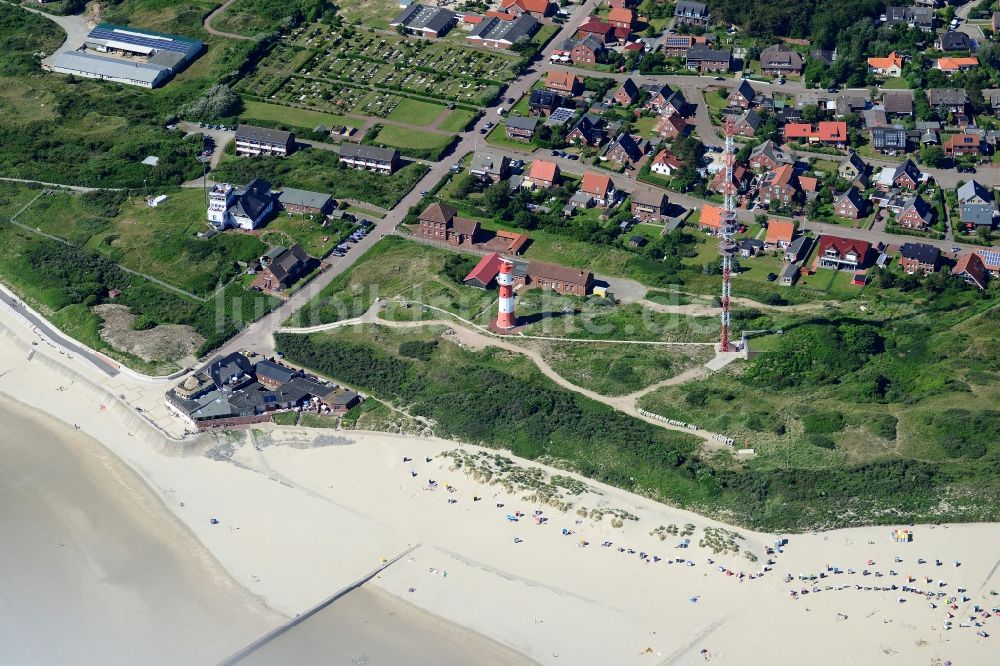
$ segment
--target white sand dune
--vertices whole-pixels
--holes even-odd
[[[336,659],[365,657],[369,663],[455,663],[456,646],[465,663],[624,664],[873,664],[996,663],[996,637],[983,638],[999,620],[975,614],[984,627],[964,627],[975,606],[998,607],[1000,535],[996,525],[917,526],[913,543],[893,543],[888,526],[792,536],[769,572],[758,578],[776,537],[738,529],[740,554],[717,555],[697,545],[707,528],[725,528],[719,523],[590,481],[567,514],[525,498],[528,493],[477,483],[440,454],[458,443],[372,433],[339,433],[342,445],[315,446],[311,440],[322,431],[271,428],[255,438],[239,434],[209,457],[201,455],[212,443],[202,438],[182,444],[170,441],[114,398],[120,391],[159,420],[157,388],[122,377],[111,380],[41,344],[30,362],[24,359],[30,337],[9,314],[0,312],[0,325],[19,335],[0,348],[0,390],[82,428],[132,467],[251,597],[286,615],[298,614],[369,573],[384,559],[416,547],[368,583],[251,655],[244,663],[323,663],[337,645]],[[931,602],[917,594],[856,587],[909,586],[958,596],[952,630],[945,630],[947,598]],[[576,515],[577,507],[620,509],[638,517],[613,528],[610,515],[599,520]],[[695,525],[690,548],[676,548],[680,536],[651,537],[654,527]],[[829,564],[845,571],[812,581],[785,582],[785,575],[826,575]],[[396,637],[383,651],[379,630]],[[539,509],[548,521],[538,525],[531,517]],[[513,523],[505,518],[516,511],[527,515]],[[753,564],[742,553],[748,550],[761,558]]]

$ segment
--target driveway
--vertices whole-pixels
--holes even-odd
[[[54,52],[42,60],[43,65],[50,65],[54,56],[62,52],[75,50],[82,46],[93,25],[88,23],[83,15],[75,15],[59,16],[21,5],[16,5],[26,10],[40,15],[58,24],[66,33],[66,38],[62,45]]]

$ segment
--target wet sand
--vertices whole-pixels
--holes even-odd
[[[0,404],[0,554],[0,664],[210,664],[225,657],[283,620],[233,581],[185,527],[170,514],[140,478],[88,436],[25,407]]]
[[[295,664],[301,666],[336,664],[364,664],[368,666],[395,666],[401,664],[409,666],[439,666],[443,664],[460,664],[471,666],[529,664],[536,663],[476,633],[428,613],[374,586],[367,585],[345,595],[330,606],[281,635],[238,662],[239,666],[270,666],[276,664]]]

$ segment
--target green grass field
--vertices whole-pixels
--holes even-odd
[[[452,136],[428,132],[423,132],[408,128],[390,125],[384,125],[382,130],[375,139],[376,143],[384,144],[402,149],[410,148],[415,149],[432,149],[439,148],[445,145],[451,140]]]
[[[244,110],[241,115],[243,119],[249,121],[258,120],[275,122],[310,130],[320,125],[331,127],[337,125],[344,125],[359,128],[365,124],[363,120],[311,110],[266,103],[253,100],[244,100]]]
[[[392,112],[388,115],[388,119],[415,125],[426,126],[432,124],[447,108],[442,105],[409,98],[401,101]]]
[[[455,109],[438,124],[438,129],[451,132],[462,132],[468,124],[477,116],[476,112],[463,109]]]

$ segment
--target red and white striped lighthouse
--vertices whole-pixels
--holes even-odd
[[[507,260],[501,260],[500,269],[497,279],[499,291],[498,316],[496,322],[497,327],[503,329],[510,329],[515,327],[516,318],[514,311],[513,272],[513,263]]]

